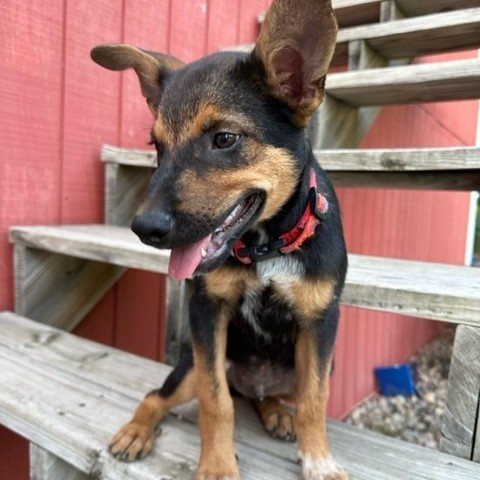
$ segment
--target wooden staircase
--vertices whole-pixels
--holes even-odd
[[[104,146],[102,153],[106,171],[105,200],[106,225],[11,227],[11,240],[15,245],[15,314],[4,312],[0,317],[0,422],[31,440],[32,477],[38,480],[68,478],[143,479],[163,478],[190,479],[199,451],[199,439],[194,424],[169,417],[153,455],[144,461],[128,465],[117,463],[106,451],[107,441],[145,392],[161,383],[171,368],[64,333],[78,324],[129,267],[166,274],[169,254],[140,244],[128,227],[155,165],[155,153]],[[380,106],[390,104],[480,98],[480,60],[405,65],[416,55],[480,47],[480,0],[337,0],[335,4],[341,28],[334,60],[337,65],[348,63],[349,71],[330,74],[326,84],[328,96],[311,129],[316,157],[337,185],[394,188],[480,190],[480,149],[473,147],[440,149],[354,150],[369,129]],[[336,458],[343,463],[353,479],[371,480],[442,479],[480,479],[480,434],[480,363],[477,352],[480,341],[480,269],[350,254],[350,267],[342,300],[344,304],[458,324],[450,377],[448,407],[444,420],[443,454],[331,421],[330,436]],[[236,433],[242,479],[298,479],[294,447],[267,438],[245,404],[239,401]],[[168,281],[168,304],[167,349],[169,362],[176,361],[184,336],[189,282]],[[190,419],[191,411],[180,412]]]

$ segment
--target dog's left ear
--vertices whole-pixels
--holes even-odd
[[[337,29],[337,23],[332,10],[331,0],[275,0],[267,14],[254,50],[253,55],[261,61],[265,70],[267,83],[275,96],[286,102],[295,112],[295,118],[300,126],[305,126],[314,112],[323,101],[325,76],[335,48]]]
[[[107,69],[116,71],[120,71],[132,68],[137,74],[140,84],[142,93],[145,98],[152,113],[155,117],[157,113],[157,107],[161,94],[164,82],[171,73],[185,66],[183,62],[172,56],[155,52],[144,50],[130,45],[118,44],[106,44],[97,46],[91,50],[91,58],[97,63]]]

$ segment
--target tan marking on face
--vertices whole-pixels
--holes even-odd
[[[252,122],[245,116],[239,113],[226,112],[214,104],[206,102],[200,105],[194,118],[190,119],[185,118],[181,124],[173,129],[162,115],[161,111],[158,114],[153,128],[153,132],[158,141],[164,143],[170,150],[174,150],[180,146],[185,144],[199,137],[214,125],[218,125],[220,130],[227,131],[232,131],[232,133],[239,133],[254,128]]]
[[[159,143],[165,145],[168,149],[173,150],[177,142],[174,133],[168,126],[163,117],[160,111],[157,116],[152,130],[153,134]]]
[[[211,218],[215,218],[234,205],[249,190],[262,190],[266,192],[266,201],[259,221],[264,221],[274,216],[293,194],[299,180],[295,165],[295,160],[290,152],[285,149],[261,145],[250,140],[244,150],[246,156],[250,159],[249,165],[226,169],[211,169],[207,172],[197,172],[189,169],[183,172],[179,181],[181,202],[179,206],[179,210],[193,214],[207,213]]]
[[[318,347],[315,333],[309,329],[301,329],[298,334],[296,343],[295,360],[297,379],[297,391],[296,400],[297,406],[296,425],[299,451],[302,457],[308,456],[316,460],[331,458],[326,429],[326,409],[329,393],[329,375],[331,363],[331,356],[323,365],[319,365]]]
[[[234,416],[233,403],[230,395],[225,372],[225,362],[227,331],[228,318],[224,312],[220,312],[217,322],[215,342],[215,358],[213,367],[206,357],[202,347],[194,344],[194,356],[197,381],[197,388],[199,403],[199,425],[201,436],[201,456],[196,478],[202,478],[201,474],[208,478],[221,478],[228,477],[235,478],[239,476],[233,439],[234,423]]]

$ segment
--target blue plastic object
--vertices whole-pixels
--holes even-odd
[[[378,381],[380,394],[387,396],[392,396],[399,395],[410,396],[416,394],[416,387],[411,366],[410,364],[400,364],[402,365],[397,365],[375,368],[375,374]]]

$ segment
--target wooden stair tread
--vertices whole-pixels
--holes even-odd
[[[337,38],[337,45],[332,61],[332,66],[346,65],[348,61],[348,46],[349,42],[365,40],[371,47],[386,59],[399,59],[463,49],[471,49],[480,47],[480,8],[471,8],[463,10],[457,10],[375,24],[340,29]],[[248,44],[228,49],[236,51],[249,51],[253,48],[253,44]]]
[[[314,151],[315,156],[324,169],[328,171],[331,179],[336,186],[391,188],[455,190],[473,191],[480,189],[480,147],[452,147],[450,148],[393,149],[350,149],[318,150]]]
[[[451,148],[392,149],[353,149],[315,150],[314,154],[322,167],[327,170],[336,186],[354,186],[392,188],[412,188],[473,191],[480,189],[480,147],[453,147]],[[127,166],[156,168],[156,151],[126,149],[105,145],[101,151],[104,162]]]
[[[422,1],[414,0],[395,0],[404,13],[409,16],[417,16],[446,11],[464,9],[480,6],[480,0],[420,0]]]
[[[199,435],[195,424],[170,416],[162,424],[162,433],[157,440],[154,453],[142,461],[126,464],[117,462],[106,451],[107,442],[119,426],[129,418],[138,401],[150,390],[159,386],[169,373],[170,367],[45,326],[9,312],[2,312],[0,318],[0,422],[85,472],[90,472],[110,480],[154,480],[164,475],[179,480],[190,480],[199,455]],[[471,480],[479,478],[480,465],[472,462],[329,420],[329,435],[335,458],[344,465],[353,480],[405,480],[413,478],[421,480]],[[236,441],[242,478],[249,480],[297,479],[299,470],[296,464],[296,446],[273,439],[265,433],[251,408],[244,401],[236,401]],[[176,410],[188,419],[193,418],[191,408]]]
[[[347,26],[364,24],[377,22],[380,18],[380,10],[381,0],[333,0],[332,5],[340,26]],[[397,5],[399,6],[405,15],[410,17],[448,11],[452,10],[463,9],[480,6],[480,0],[396,0]],[[259,20],[263,22],[263,14]]]
[[[480,59],[467,60],[408,65],[399,67],[389,67],[380,69],[371,69],[336,73],[332,73],[327,76],[326,87],[328,94],[337,99],[357,107],[393,104],[470,99],[480,97]]]
[[[480,269],[458,266],[349,254],[350,266],[342,302],[350,305],[450,322],[474,325],[480,325]],[[67,255],[133,268],[138,268],[161,273],[167,273],[169,251],[155,249],[142,244],[128,228],[103,225],[82,225],[80,226],[32,226],[12,227],[10,234],[11,241],[17,244]]]
[[[444,148],[412,148],[390,149],[345,149],[315,150],[314,154],[324,169],[328,171],[354,170],[363,171],[402,171],[471,170],[480,169],[480,147],[448,147]],[[156,168],[158,163],[155,150],[129,149],[108,145],[104,145],[102,149],[102,161],[109,163],[130,166]]]
[[[348,42],[359,40],[366,40],[371,47],[387,59],[407,58],[429,54],[462,49],[478,48],[480,44],[480,8],[472,8],[468,9],[446,12],[363,26],[341,29],[338,34],[337,43],[338,56],[343,48],[346,53]],[[347,58],[345,55],[342,60],[346,63]],[[335,64],[341,63],[337,58]]]

